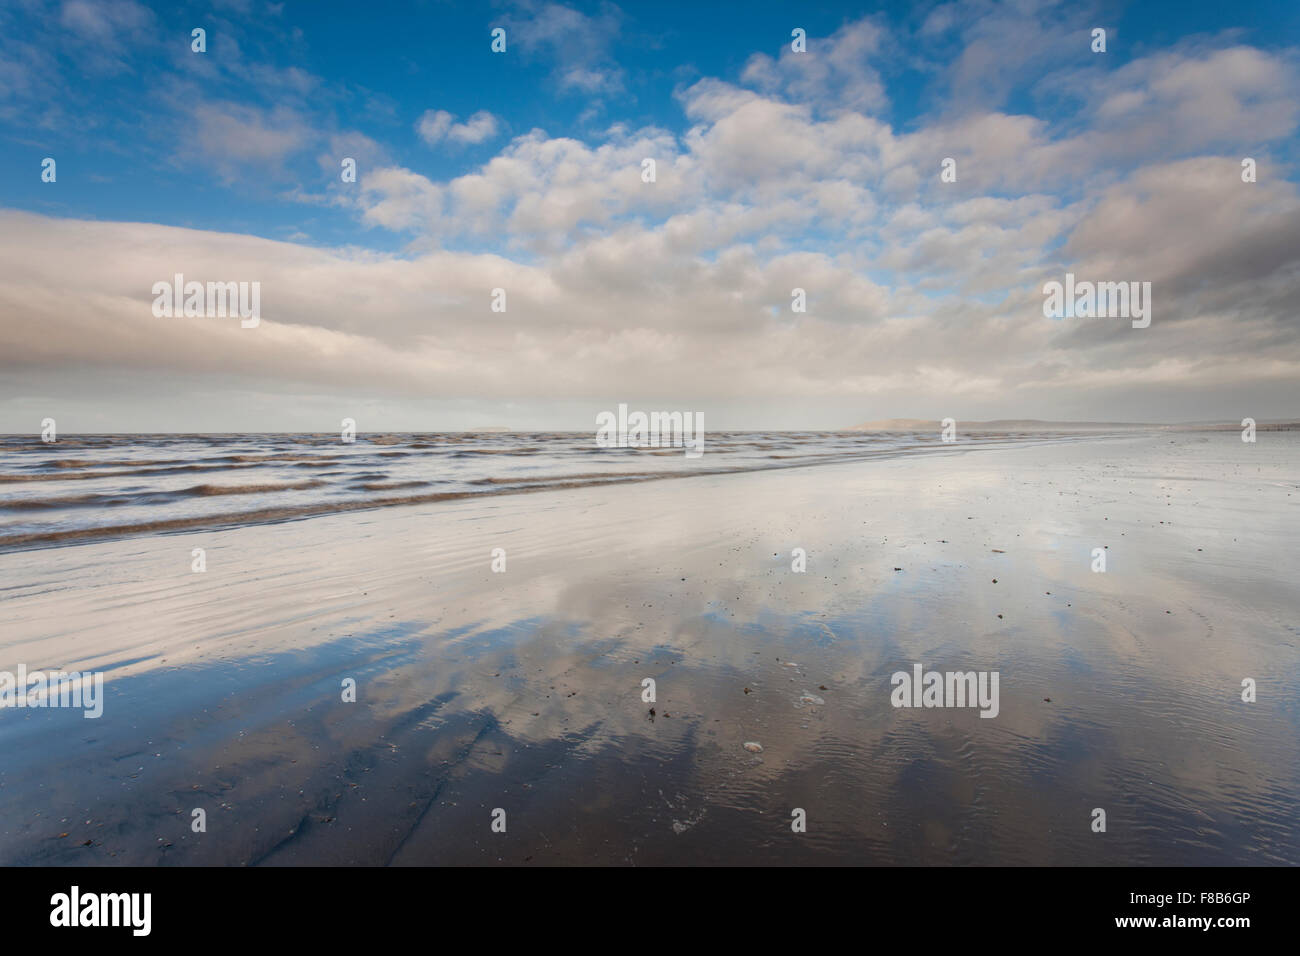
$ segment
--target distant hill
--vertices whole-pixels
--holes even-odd
[[[1156,424],[1141,423],[1085,422],[1062,422],[1026,419],[1018,419],[979,421],[968,421],[957,419],[957,429],[964,431],[978,430],[999,431],[1090,431],[1147,430],[1169,427]],[[850,431],[923,431],[938,430],[943,426],[939,420],[912,419],[889,419],[862,423],[843,430]]]
[[[1176,425],[1162,426],[1168,430],[1185,431],[1237,431],[1241,429],[1241,421],[1237,420],[1228,422],[1217,422],[1185,423]],[[1260,421],[1256,420],[1256,431],[1283,431],[1300,430],[1300,421],[1286,420]]]
[[[1168,424],[1121,422],[1054,421],[1028,419],[1012,419],[981,421],[969,421],[957,419],[957,428],[961,431],[1129,431],[1155,430],[1176,431],[1201,431],[1240,430],[1240,421]],[[942,429],[940,420],[902,418],[872,421],[848,427],[843,431],[928,431]],[[1256,421],[1256,431],[1277,431],[1300,430],[1300,422],[1290,420]]]

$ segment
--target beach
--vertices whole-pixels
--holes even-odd
[[[711,450],[699,462],[659,455],[625,473],[693,468],[699,473],[667,480],[576,481],[526,493],[457,496],[211,527],[175,526],[102,538],[70,537],[0,553],[0,667],[104,673],[102,717],[67,708],[0,709],[0,862],[9,865],[836,864],[1267,865],[1300,864],[1300,607],[1300,436],[1265,432],[1251,445],[1234,432],[1164,432],[909,449],[771,469],[710,472]],[[890,675],[915,668],[998,674],[997,716],[969,707],[894,707]],[[1257,700],[1241,699],[1246,678],[1257,683]]]

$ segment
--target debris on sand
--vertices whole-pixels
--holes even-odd
[[[743,743],[744,750],[753,753],[759,753],[763,752],[763,748],[761,744],[753,741]]]

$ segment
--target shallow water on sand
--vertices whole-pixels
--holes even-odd
[[[729,432],[707,435],[703,454],[688,458],[685,448],[599,447],[592,433],[411,433],[360,435],[345,444],[340,434],[184,435],[71,435],[46,444],[36,436],[0,436],[0,550],[150,533],[245,525],[334,513],[489,495],[778,468],[921,452],[945,448],[937,430],[922,433],[812,432]],[[1060,440],[1060,432],[963,432],[957,443],[965,446]]]
[[[0,710],[0,862],[104,864],[485,863],[1295,864],[1300,861],[1300,616],[1296,596],[1300,442],[1278,432],[1245,446],[1233,435],[1184,435],[970,450],[663,482],[482,498],[0,555],[0,665],[106,671],[104,717],[92,721],[71,710]],[[999,672],[999,716],[982,720],[977,709],[891,707],[891,675],[919,664],[931,669]],[[1244,677],[1258,681],[1258,702],[1241,702]],[[192,809],[207,811],[207,833],[191,832]],[[191,572],[193,547],[206,549],[207,572]],[[1093,808],[1107,810],[1107,833],[1092,833]],[[807,550],[807,572],[792,572],[792,548]],[[492,572],[492,548],[506,549],[506,572]],[[341,701],[343,679],[357,681],[356,703]],[[791,832],[793,810],[806,811],[807,833]],[[1107,572],[1091,571],[1096,547],[1107,551]],[[656,702],[642,702],[643,679],[656,680]],[[496,808],[506,811],[506,833],[490,829]]]

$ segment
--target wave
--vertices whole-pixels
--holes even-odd
[[[213,471],[257,467],[251,464],[207,465],[190,464],[181,466],[156,468],[139,468],[130,470],[59,473],[47,473],[35,472],[27,474],[15,473],[0,473],[0,483],[13,483],[33,481],[59,481],[99,479],[114,477],[128,477]]]
[[[232,485],[227,486],[204,484],[174,491],[146,492],[135,495],[116,493],[97,493],[39,498],[17,498],[0,501],[0,510],[36,510],[131,504],[143,504],[168,500],[179,500],[189,497],[204,497],[249,494],[255,494],[312,489],[326,486],[328,482],[318,479],[297,482]]]
[[[322,487],[329,483],[319,479],[311,479],[299,482],[273,483],[250,485],[220,485],[202,484],[174,494],[181,495],[213,496],[264,493],[294,490],[303,490]]]
[[[82,455],[32,462],[44,449],[0,440],[0,483],[120,479],[91,493],[0,495],[0,512],[15,515],[0,527],[0,552],[135,535],[217,529],[397,506],[438,503],[485,496],[581,488],[646,481],[823,465],[919,453],[950,453],[1009,444],[1092,440],[1109,436],[999,434],[943,445],[936,435],[874,436],[833,433],[722,433],[712,438],[702,459],[686,459],[683,449],[599,448],[589,434],[436,435],[414,443],[408,435],[361,441],[343,451],[336,436],[191,436],[184,439],[141,436],[101,443],[96,450],[118,445],[149,449],[169,456],[146,462],[128,461],[119,452],[99,460]],[[241,474],[243,482],[179,485],[187,474]],[[221,505],[222,500],[242,498],[243,508]],[[329,454],[307,453],[307,449],[328,444]],[[403,444],[399,451],[367,447]],[[170,457],[193,451],[188,459]]]

